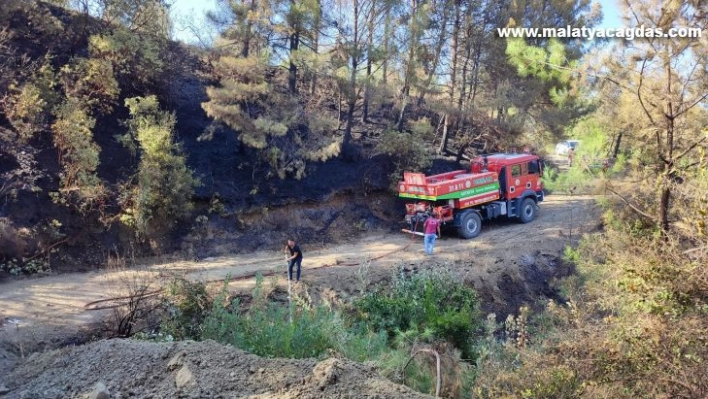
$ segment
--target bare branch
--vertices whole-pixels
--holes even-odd
[[[674,118],[676,118],[687,112],[694,107],[700,103],[708,98],[708,93],[704,94],[695,100],[692,104],[674,115]]]
[[[639,84],[636,90],[637,97],[641,105],[643,110],[649,119],[652,125],[657,126],[657,125],[653,118],[647,109],[644,103],[643,98],[641,94],[641,90],[643,85],[644,77],[644,73],[646,66],[647,59],[645,58],[642,63],[641,70],[639,76]],[[657,131],[657,140],[659,140],[658,129]],[[659,149],[661,149],[660,142],[659,144]]]
[[[686,91],[689,86],[689,84],[692,80],[692,78],[697,69],[699,65],[700,64],[696,62],[687,77],[681,93],[681,98],[684,98],[686,94]]]
[[[707,140],[705,135],[702,139],[696,142],[679,155],[674,158],[674,161],[680,160],[683,157],[698,146],[703,142]]]
[[[638,208],[623,196],[608,186],[607,189],[609,191],[616,196],[636,213],[650,220],[654,223],[658,223],[657,219],[653,216],[643,211]]]
[[[436,398],[440,397],[440,391],[442,382],[441,365],[441,361],[439,353],[435,350],[431,349],[420,349],[414,353],[409,359],[405,365],[402,370],[402,374],[406,375],[405,374],[406,369],[409,365],[416,355],[423,353],[428,353],[433,355],[436,359],[436,369],[437,373],[436,386],[436,391],[435,396]]]

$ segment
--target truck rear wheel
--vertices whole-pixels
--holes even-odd
[[[477,212],[473,211],[468,211],[462,215],[458,229],[459,235],[464,238],[469,239],[476,237],[480,233],[482,224],[481,217]]]
[[[528,223],[534,220],[536,216],[536,205],[535,201],[531,198],[527,198],[522,201],[519,214],[519,220],[523,223]]]

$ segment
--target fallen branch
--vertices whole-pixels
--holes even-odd
[[[699,392],[700,392],[700,388],[692,384],[686,383],[679,381],[671,377],[666,378],[661,378],[661,381],[670,384],[676,385],[681,387],[690,392],[690,394],[683,394],[679,397],[690,398],[696,398],[701,396]]]
[[[416,355],[423,353],[429,353],[434,355],[436,359],[436,369],[437,373],[436,384],[436,389],[435,396],[436,398],[440,397],[440,393],[442,381],[441,366],[441,361],[439,353],[437,351],[430,349],[420,349],[414,353],[404,366],[402,370],[402,376],[405,377],[405,371]]]
[[[616,196],[623,202],[631,209],[636,213],[652,221],[653,223],[658,224],[658,223],[657,219],[653,216],[641,210],[631,203],[623,196],[612,189],[608,187],[606,189]]]
[[[683,251],[683,254],[687,254],[698,251],[704,250],[708,250],[708,245],[705,245],[701,246],[690,249]]]
[[[67,242],[69,239],[68,237],[51,244],[51,245],[32,256],[26,259],[25,258],[25,262],[33,260],[37,258],[42,255],[46,254],[50,251],[57,246]]]

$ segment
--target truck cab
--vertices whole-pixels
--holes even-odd
[[[471,167],[471,173],[483,173],[489,171],[497,173],[499,181],[500,191],[501,198],[508,201],[520,198],[531,197],[535,196],[538,202],[543,201],[543,187],[541,179],[543,172],[542,162],[536,155],[526,154],[494,154],[476,157],[473,161]]]

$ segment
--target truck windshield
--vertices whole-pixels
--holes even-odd
[[[540,168],[538,162],[539,161],[530,161],[528,164],[528,173],[531,174],[539,174],[540,170]]]

